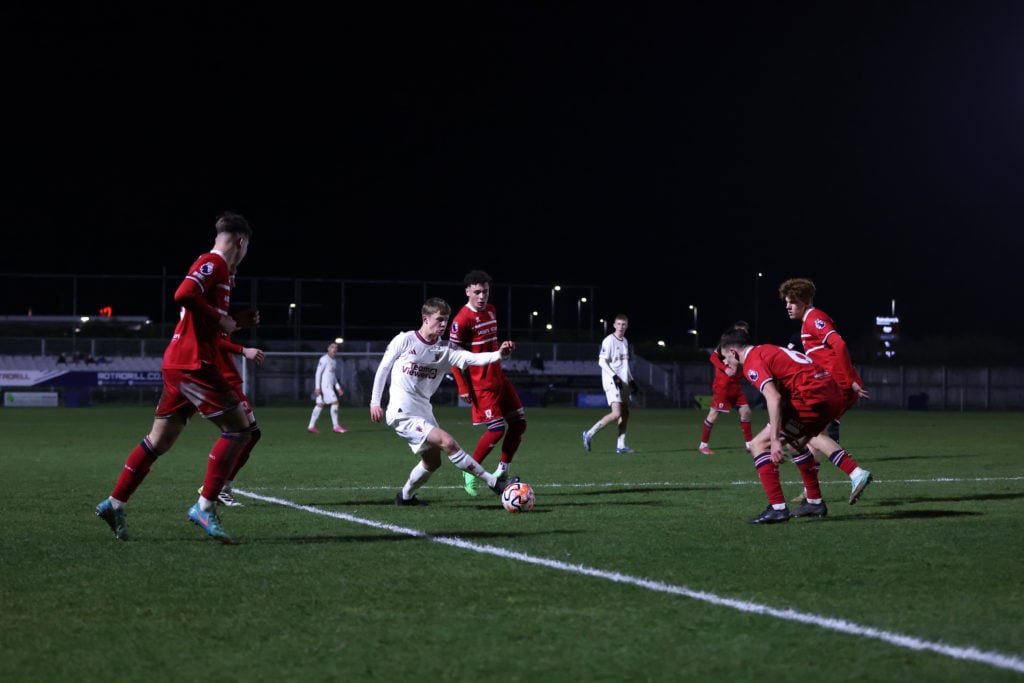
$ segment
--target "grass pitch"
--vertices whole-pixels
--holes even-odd
[[[820,471],[830,516],[763,527],[745,524],[767,505],[734,414],[720,416],[712,436],[715,457],[697,454],[702,411],[634,410],[627,441],[638,453],[615,455],[613,427],[598,433],[591,454],[583,451],[580,435],[604,410],[535,408],[513,470],[538,493],[533,512],[510,515],[486,488],[474,499],[461,489],[461,473],[447,462],[420,493],[429,508],[396,508],[391,501],[416,459],[389,428],[369,422],[367,408],[343,407],[344,434],[306,434],[309,407],[256,409],[265,435],[235,485],[244,508],[221,508],[222,521],[240,545],[222,546],[186,520],[217,430],[197,418],[173,451],[159,460],[127,509],[132,543],[119,543],[92,510],[109,492],[130,449],[148,431],[152,409],[95,407],[76,409],[0,409],[4,533],[0,542],[0,679],[13,681],[210,680],[239,681],[752,681],[1024,681],[1024,480],[1018,453],[1020,414],[852,411],[843,423],[843,444],[876,478],[858,505],[848,506],[849,480],[827,462]],[[470,451],[479,434],[465,409],[442,407],[437,411],[443,425]],[[800,490],[796,468],[786,463],[782,473],[788,498]]]

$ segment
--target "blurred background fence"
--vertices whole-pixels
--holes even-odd
[[[159,361],[179,314],[172,301],[181,273],[154,275],[0,274],[0,390],[7,392],[44,391],[56,394],[65,406],[110,401],[155,403],[160,387]],[[340,374],[347,391],[343,404],[366,406],[374,372],[386,344],[397,332],[419,326],[419,304],[429,296],[444,296],[455,309],[465,303],[464,287],[458,282],[361,281],[263,276],[239,279],[231,309],[259,308],[261,326],[234,334],[236,342],[265,349],[270,355],[262,368],[242,367],[247,389],[257,406],[309,402],[316,362],[330,341],[340,340]],[[603,309],[598,288],[588,285],[517,284],[493,286],[491,300],[499,308],[501,336],[516,339],[518,350],[506,367],[528,405],[605,406],[596,360],[601,339],[609,332],[613,313]],[[938,340],[916,344],[902,339],[894,358],[879,358],[876,337],[851,334],[846,338],[872,397],[859,407],[867,409],[1016,410],[1024,409],[1024,367],[1016,366],[1017,347],[990,339],[991,348],[976,339]],[[637,398],[638,407],[693,408],[709,393],[714,370],[706,358],[716,335],[697,331],[697,313],[679,305],[655,324],[664,326],[669,344],[650,332],[655,323],[644,321],[645,336],[626,334],[634,344],[636,376],[644,390]],[[445,382],[436,400],[456,403],[454,382]],[[543,371],[529,365],[537,354],[546,363]],[[785,345],[790,331],[786,338],[761,340]],[[760,398],[747,386],[752,402]]]
[[[67,338],[0,338],[0,391],[56,391],[64,404],[81,405],[115,401],[155,403],[161,386],[160,365],[165,340],[109,338],[78,339],[78,351],[73,351]],[[1004,366],[962,367],[934,366],[858,365],[872,399],[860,403],[859,409],[1024,410],[1024,367]],[[597,362],[598,344],[519,342],[514,358],[503,365],[527,405],[605,406]],[[327,344],[325,339],[318,349],[294,350],[290,342],[269,340],[261,346],[269,353],[261,368],[248,362],[240,363],[247,390],[255,405],[294,405],[310,402],[316,365]],[[708,361],[660,361],[640,355],[634,359],[634,373],[643,390],[636,400],[637,407],[695,408],[702,397],[710,394],[714,369]],[[388,340],[342,342],[339,356],[339,378],[346,390],[341,403],[364,407],[368,404],[374,374]],[[455,404],[458,400],[453,380],[444,383],[435,400]],[[760,398],[752,387],[744,385],[751,401],[756,404]],[[535,355],[543,361],[543,370],[533,366]]]

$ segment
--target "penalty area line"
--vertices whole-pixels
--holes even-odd
[[[275,497],[262,495],[236,488],[233,493],[269,503],[395,533],[429,540],[440,544],[580,575],[631,585],[651,591],[677,595],[743,612],[766,615],[775,618],[848,634],[878,640],[894,646],[917,651],[928,651],[960,660],[977,662],[998,668],[1024,673],[1024,659],[996,652],[985,651],[975,647],[964,647],[926,640],[912,636],[860,625],[850,621],[789,609],[781,609],[749,601],[725,597],[707,592],[576,564],[572,564],[488,545],[464,541],[458,537],[432,536],[424,531],[364,518],[346,513],[327,510]]]

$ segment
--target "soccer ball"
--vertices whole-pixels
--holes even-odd
[[[509,512],[513,513],[528,512],[533,508],[535,501],[535,494],[532,488],[529,484],[522,482],[517,482],[511,484],[504,489],[501,496],[503,507]]]

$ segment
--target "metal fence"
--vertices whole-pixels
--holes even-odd
[[[11,389],[9,378],[25,374],[18,370],[56,370],[62,360],[80,384],[91,373],[104,372],[110,381],[90,388],[92,402],[124,400],[155,403],[160,383],[130,382],[135,373],[144,380],[151,377],[166,344],[165,340],[81,339],[74,354],[66,338],[0,338],[0,389]],[[968,367],[880,365],[860,365],[859,370],[872,397],[859,405],[864,409],[921,409],[978,411],[1001,410],[1024,410],[1024,367],[1010,366]],[[522,393],[534,403],[545,405],[576,405],[580,394],[601,393],[597,363],[597,343],[519,343],[513,361],[506,366]],[[316,365],[329,339],[295,349],[288,341],[265,344],[269,356],[263,367],[241,366],[248,390],[257,405],[291,405],[309,402]],[[633,371],[642,388],[637,407],[694,408],[700,396],[710,394],[715,368],[708,362],[655,363],[637,356]],[[347,391],[342,403],[363,406],[368,405],[373,376],[387,340],[344,343],[339,354],[339,377]],[[457,402],[454,382],[444,384],[436,399],[441,402]],[[63,391],[66,374],[51,373],[53,380],[36,388]],[[528,361],[537,353],[546,363],[545,371],[530,370]],[[760,398],[751,386],[744,386],[755,405]]]

